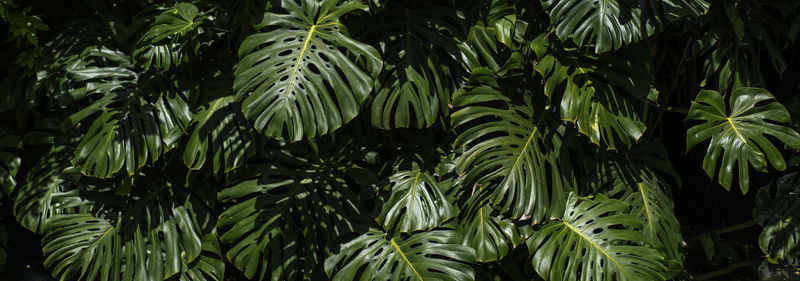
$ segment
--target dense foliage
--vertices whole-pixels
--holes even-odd
[[[713,233],[685,238],[672,201],[677,192],[692,194],[696,178],[677,170],[675,156],[705,155],[701,161],[677,161],[702,168],[718,188],[755,195],[753,218],[763,229],[757,243],[766,263],[795,268],[800,267],[800,173],[800,133],[800,69],[796,65],[800,32],[800,2],[776,0],[538,0],[368,0],[24,1],[0,0],[3,42],[0,87],[0,196],[14,217],[6,217],[40,237],[44,267],[59,280],[228,280],[241,277],[258,280],[670,280],[713,277],[693,276],[685,261],[695,246],[714,256]],[[7,245],[0,226],[0,247]]]

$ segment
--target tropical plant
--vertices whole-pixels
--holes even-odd
[[[795,1],[715,0],[491,0],[431,0],[39,1],[0,0],[4,38],[0,74],[0,182],[5,228],[23,228],[40,238],[43,266],[58,280],[507,280],[688,280],[710,278],[688,266],[697,245],[713,253],[712,234],[698,234],[699,244],[683,236],[697,231],[683,226],[674,198],[693,193],[698,181],[748,193],[751,186],[765,185],[757,193],[753,215],[764,230],[757,242],[770,264],[800,265],[798,177],[800,147],[797,66],[800,7]],[[6,261],[6,230],[0,224],[0,266]],[[773,183],[762,174],[783,171],[787,174]],[[700,181],[686,169],[706,171]]]

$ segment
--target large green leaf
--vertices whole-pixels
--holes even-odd
[[[420,280],[441,280],[466,281],[475,280],[474,271],[470,264],[474,259],[474,250],[460,244],[458,232],[451,230],[436,230],[408,235],[389,237],[381,230],[372,229],[367,232],[342,245],[339,253],[328,258],[325,262],[325,270],[332,280]]]
[[[640,221],[628,213],[629,209],[626,203],[600,195],[595,199],[579,199],[574,195],[570,197],[562,220],[548,223],[528,240],[528,246],[531,252],[533,268],[546,280],[574,280],[578,281],[597,280],[609,281],[614,280],[665,280],[663,275],[667,269],[664,265],[664,256],[658,251],[642,244],[647,239],[639,230],[642,226]]]
[[[338,245],[338,237],[354,231],[354,227],[348,219],[360,213],[356,196],[352,191],[353,186],[359,186],[359,181],[368,178],[369,172],[352,163],[344,150],[348,149],[346,143],[333,143],[333,153],[316,151],[296,145],[287,150],[273,150],[264,158],[255,158],[250,161],[254,167],[242,170],[241,180],[217,193],[221,202],[234,204],[221,213],[219,220],[222,242],[231,245],[226,257],[249,278],[257,277],[261,280],[298,280],[306,278],[322,263],[322,257]]]
[[[790,122],[790,115],[780,103],[773,101],[774,97],[767,90],[756,88],[740,88],[733,91],[729,98],[730,111],[726,106],[722,96],[716,91],[704,90],[699,93],[688,113],[687,120],[696,120],[704,122],[689,129],[687,133],[687,151],[701,142],[711,138],[707,153],[703,162],[703,167],[709,177],[713,179],[716,173],[719,156],[722,155],[719,177],[719,182],[725,189],[730,189],[733,177],[734,169],[738,167],[739,185],[744,194],[748,191],[750,182],[749,173],[750,166],[761,172],[767,172],[767,161],[776,170],[783,170],[787,167],[784,158],[776,146],[765,135],[774,137],[794,150],[800,149],[800,135],[791,128],[773,122]]]
[[[800,192],[800,173],[792,173],[779,178],[776,183],[765,186],[757,192],[753,216],[763,228],[759,238],[759,245],[769,260],[781,260],[789,264],[796,265],[800,264],[800,240],[797,235],[800,231],[800,201],[797,197]]]
[[[173,276],[179,276],[180,280],[223,280],[224,263],[210,261],[202,256],[220,252],[212,245],[202,245],[209,235],[214,236],[215,221],[210,209],[199,198],[184,187],[176,186],[160,172],[145,175],[138,179],[134,192],[127,198],[108,198],[109,189],[83,191],[74,200],[86,200],[85,205],[76,212],[55,215],[47,219],[42,243],[45,256],[44,265],[61,280],[137,280],[164,280]]]
[[[564,202],[572,187],[562,183],[557,159],[550,151],[558,151],[559,141],[549,126],[542,126],[535,124],[533,107],[529,102],[521,105],[511,104],[509,98],[487,85],[458,90],[454,95],[454,106],[461,107],[451,115],[454,127],[463,129],[454,142],[454,148],[466,147],[465,152],[457,159],[456,168],[459,174],[465,174],[464,182],[469,186],[476,183],[484,186],[477,196],[482,196],[488,192],[488,198],[499,211],[510,214],[511,219],[532,219],[534,224],[550,217],[557,217],[563,212]],[[493,107],[493,103],[507,104],[507,108]],[[480,123],[473,122],[480,119]]]
[[[434,228],[453,216],[455,212],[453,207],[439,187],[437,182],[431,175],[423,171],[415,170],[398,172],[390,177],[391,185],[389,185],[391,196],[385,203],[377,219],[385,228],[397,232],[405,232],[409,233],[416,230],[426,230]]]
[[[238,103],[234,102],[232,97],[223,97],[212,101],[193,116],[193,120],[196,124],[184,151],[183,158],[185,164],[192,169],[200,169],[208,160],[212,169],[215,174],[227,173],[244,164],[247,159],[255,154],[255,137],[249,124],[242,114]]]
[[[72,163],[79,167],[84,174],[96,177],[109,178],[124,167],[128,175],[132,175],[146,164],[154,161],[175,145],[190,120],[190,112],[185,95],[169,82],[155,81],[140,77],[134,70],[128,56],[123,53],[104,48],[88,48],[74,65],[70,65],[67,70],[68,78],[76,86],[68,94],[60,97],[61,104],[74,105],[86,99],[92,99],[90,103],[68,117],[64,122],[65,126],[81,128],[84,123],[89,124],[84,137],[76,150]]]
[[[351,11],[367,7],[350,1],[337,5],[338,0],[313,1],[304,0],[301,5],[294,0],[282,0],[282,6],[289,14],[268,13],[258,27],[269,31],[252,35],[245,39],[239,50],[240,59],[235,74],[234,89],[238,98],[243,100],[244,115],[255,124],[255,128],[271,138],[284,138],[294,141],[325,134],[340,127],[358,114],[360,106],[372,90],[374,80],[380,71],[382,63],[378,51],[347,36],[339,17]]]
[[[663,252],[671,270],[682,272],[683,256],[681,250],[682,240],[679,222],[675,216],[673,202],[663,189],[663,185],[659,179],[647,172],[641,172],[641,174],[628,178],[618,175],[614,185],[615,190],[622,193],[621,200],[627,203],[631,208],[629,213],[642,222],[642,233],[649,245]]]
[[[472,216],[467,216],[460,221],[458,231],[463,234],[462,244],[470,247],[475,250],[476,257],[476,261],[485,263],[499,260],[506,256],[512,250],[533,233],[533,229],[529,226],[525,225],[517,225],[509,219],[500,215],[489,206],[483,206]]]
[[[48,218],[60,213],[66,208],[80,207],[82,203],[78,196],[78,190],[73,186],[74,182],[65,173],[71,166],[69,160],[73,152],[66,146],[54,146],[28,173],[26,183],[18,189],[14,201],[14,214],[18,222],[24,227],[41,235],[46,228],[45,223]]]
[[[616,50],[626,45],[636,42],[653,34],[657,27],[655,22],[643,10],[638,1],[626,0],[542,0],[542,6],[549,11],[551,22],[554,26],[555,34],[562,40],[572,39],[579,46],[587,46],[594,45],[594,52],[601,53]]]
[[[452,23],[461,20],[456,14],[457,10],[452,8],[433,5],[426,3],[421,5],[404,3],[391,5],[371,20],[364,36],[369,37],[378,35],[377,43],[380,47],[385,59],[384,73],[380,78],[381,84],[372,102],[371,109],[372,124],[381,128],[388,129],[395,127],[413,127],[420,128],[432,126],[440,117],[448,113],[451,93],[455,90],[459,69],[454,58],[459,54],[452,37],[458,33],[458,27]]]
[[[133,53],[134,61],[144,69],[154,68],[166,70],[184,63],[188,62],[191,57],[197,55],[202,47],[210,43],[208,32],[201,25],[206,20],[213,20],[213,18],[199,11],[197,7],[189,3],[179,3],[157,15],[153,24],[142,36],[136,44],[136,48]]]
[[[664,1],[654,0],[542,0],[543,7],[549,10],[550,19],[554,27],[555,34],[563,41],[571,39],[580,47],[594,46],[595,53],[600,53],[617,50],[624,46],[635,43],[654,34],[660,27],[663,20],[672,21],[687,16],[697,16],[706,12],[709,4],[703,0],[670,0]]]
[[[21,164],[22,160],[20,156],[22,145],[22,141],[16,133],[10,129],[4,126],[0,127],[0,189],[7,194],[11,194],[15,187],[17,182],[15,178]]]

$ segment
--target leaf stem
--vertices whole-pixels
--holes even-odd
[[[707,280],[733,272],[741,268],[746,267],[753,265],[750,261],[746,261],[735,263],[727,267],[714,271],[706,273],[696,276],[694,280]]]
[[[757,222],[754,220],[751,220],[735,225],[725,227],[708,232],[697,235],[689,239],[690,241],[697,240],[704,236],[713,234],[714,235],[718,235],[727,233],[741,230],[749,228],[757,225]]]

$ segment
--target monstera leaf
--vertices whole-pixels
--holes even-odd
[[[321,259],[338,245],[337,237],[354,231],[354,227],[348,219],[359,214],[358,201],[351,189],[361,180],[368,177],[369,172],[350,162],[343,151],[348,146],[340,143],[330,146],[335,148],[333,153],[310,149],[297,145],[291,147],[287,150],[273,150],[263,159],[255,158],[251,161],[256,168],[242,170],[241,180],[219,192],[217,197],[224,203],[235,203],[220,214],[221,242],[231,245],[226,257],[249,278],[258,276],[258,280],[297,280],[308,276],[314,268],[323,264]]]
[[[475,250],[476,257],[476,261],[481,262],[491,262],[499,260],[506,256],[513,249],[532,234],[533,230],[530,226],[524,225],[517,225],[509,219],[501,216],[489,206],[482,206],[474,216],[463,218],[457,230],[463,234],[462,244],[470,247]]]
[[[146,164],[154,161],[174,146],[190,120],[190,114],[186,97],[176,87],[168,82],[161,83],[150,81],[141,87],[137,87],[140,79],[125,53],[103,48],[98,49],[88,48],[79,61],[68,69],[68,79],[77,86],[59,100],[62,104],[69,105],[91,98],[92,102],[67,118],[63,124],[68,127],[80,127],[85,123],[89,123],[86,133],[76,150],[72,163],[79,167],[82,173],[96,177],[109,178],[124,167],[128,175],[132,175]]]
[[[425,230],[434,228],[446,220],[454,216],[453,206],[449,202],[435,179],[426,172],[417,170],[400,172],[390,176],[391,186],[390,184],[391,196],[385,203],[377,219],[385,228],[398,232],[404,232],[409,233],[416,230]]]
[[[20,155],[22,146],[22,140],[10,129],[3,126],[0,129],[0,188],[7,194],[11,194],[16,185],[15,177],[21,164],[21,159]]]
[[[448,113],[451,93],[455,90],[456,84],[453,77],[458,77],[458,65],[454,59],[459,52],[452,39],[458,28],[449,23],[459,21],[455,9],[426,4],[420,5],[406,3],[387,6],[385,11],[375,16],[380,19],[370,24],[364,36],[379,36],[377,40],[385,59],[384,74],[380,78],[381,84],[372,102],[371,111],[372,124],[380,128],[389,129],[396,127],[413,127],[420,128],[432,126],[440,117]]]
[[[359,236],[341,246],[341,251],[325,261],[325,270],[332,280],[376,280],[380,279],[405,280],[469,281],[475,278],[473,269],[470,264],[474,259],[474,252],[469,248],[460,244],[457,232],[450,230],[436,230],[401,236],[389,237],[383,231],[372,229],[366,233]]]
[[[631,209],[629,213],[643,223],[642,232],[648,244],[663,252],[670,268],[678,271],[682,271],[683,255],[680,249],[682,240],[679,223],[674,213],[674,205],[671,199],[665,192],[661,183],[658,179],[647,172],[641,174],[629,180],[619,176],[614,184],[615,190],[622,191],[621,201],[627,202]]]
[[[790,116],[786,109],[778,102],[764,103],[775,99],[767,90],[755,88],[740,88],[732,92],[729,98],[730,111],[725,105],[722,95],[715,91],[704,90],[699,93],[688,113],[687,120],[697,120],[705,122],[689,129],[687,133],[687,151],[699,143],[711,138],[707,153],[703,162],[703,167],[709,177],[713,178],[716,172],[718,159],[722,155],[719,177],[719,182],[725,189],[730,189],[733,177],[734,169],[738,167],[739,185],[744,194],[749,190],[749,166],[761,172],[767,172],[767,161],[776,170],[784,170],[786,166],[785,160],[776,146],[765,135],[770,135],[795,150],[800,149],[800,135],[791,128],[773,122],[790,122]]]
[[[47,219],[42,243],[45,256],[44,265],[62,280],[72,279],[81,280],[163,280],[176,276],[181,280],[221,280],[224,267],[223,262],[211,262],[201,256],[220,252],[212,245],[203,245],[209,235],[214,235],[214,218],[202,200],[184,187],[174,186],[159,173],[143,175],[138,181],[131,197],[111,199],[103,196],[92,196],[91,190],[73,200],[87,200],[87,204],[73,212],[54,215]]]
[[[664,280],[663,274],[666,270],[663,254],[640,243],[646,239],[640,231],[641,222],[628,213],[627,204],[618,200],[605,198],[602,194],[595,199],[579,199],[572,194],[569,199],[562,221],[552,221],[534,233],[528,241],[528,246],[531,252],[533,268],[546,280],[575,280],[579,281],[594,280]]]
[[[254,143],[255,139],[249,124],[242,114],[238,103],[234,102],[232,97],[223,97],[212,101],[194,115],[193,120],[196,124],[187,144],[183,156],[184,163],[192,169],[199,169],[209,160],[212,170],[216,174],[227,173],[240,166],[250,157],[254,155],[256,151]]]
[[[576,124],[581,133],[589,137],[591,141],[599,145],[602,144],[614,150],[620,146],[630,147],[642,136],[646,128],[645,124],[640,120],[636,101],[644,102],[653,91],[651,85],[653,78],[646,66],[647,56],[643,48],[628,48],[627,56],[623,57],[612,54],[582,59],[575,59],[569,55],[563,55],[563,58],[552,55],[545,55],[534,65],[534,69],[542,76],[545,94],[556,102],[560,99],[559,109],[562,119]]]
[[[625,0],[546,0],[541,2],[544,8],[549,10],[551,22],[554,26],[555,34],[563,41],[571,39],[580,47],[593,45],[595,53],[601,53],[616,50],[626,45],[637,42],[653,34],[656,29],[655,21],[644,12],[639,1]]]
[[[382,63],[378,51],[347,36],[338,18],[356,9],[366,9],[364,5],[348,1],[336,7],[338,0],[312,1],[303,1],[301,6],[294,0],[282,0],[282,6],[289,14],[267,14],[257,27],[271,30],[246,37],[239,50],[240,60],[236,69],[234,87],[237,97],[243,101],[242,107],[246,117],[254,123],[257,130],[272,138],[284,138],[294,141],[325,134],[338,128],[356,116],[362,103],[372,90],[374,80],[380,71]]]
[[[669,0],[665,1],[655,0],[640,1],[628,0],[543,0],[542,4],[544,8],[549,10],[550,19],[554,27],[555,34],[563,41],[571,39],[580,47],[594,46],[595,53],[602,53],[618,49],[622,47],[639,41],[654,34],[661,25],[662,17],[671,22],[685,16],[697,16],[706,12],[709,4],[703,0]]]
[[[757,192],[753,216],[764,229],[759,237],[759,245],[769,260],[775,261],[780,260],[795,266],[800,264],[800,240],[797,235],[800,231],[800,200],[798,196],[800,192],[800,173],[792,173],[779,178],[776,183],[765,186]]]
[[[557,157],[553,157],[551,151],[557,151],[558,141],[553,135],[548,126],[540,126],[534,123],[533,106],[528,103],[521,105],[510,103],[509,99],[493,88],[486,86],[480,86],[458,90],[454,95],[454,106],[461,107],[451,115],[453,127],[464,128],[455,141],[453,147],[458,148],[466,147],[465,152],[457,159],[456,170],[461,174],[465,174],[464,181],[467,186],[477,183],[483,185],[482,190],[477,196],[482,197],[485,193],[492,204],[501,212],[510,214],[511,219],[531,218],[534,224],[550,217],[557,217],[562,213],[567,194],[571,191],[571,187],[562,183]],[[496,108],[487,103],[493,102],[508,103],[508,108]],[[483,122],[473,123],[479,119]]]
[[[208,32],[201,26],[205,20],[213,20],[213,18],[198,11],[197,7],[189,3],[179,3],[157,16],[154,23],[142,36],[137,43],[137,47],[133,53],[134,61],[144,69],[154,68],[166,70],[189,61],[190,57],[197,55],[202,47],[209,45],[211,41]]]
[[[46,227],[45,223],[48,218],[62,212],[62,209],[82,206],[82,202],[78,196],[78,191],[75,187],[73,181],[65,175],[71,166],[69,161],[72,151],[66,146],[54,146],[39,162],[35,164],[28,174],[26,184],[19,188],[14,201],[14,214],[18,222],[24,227],[38,234],[42,234]]]

